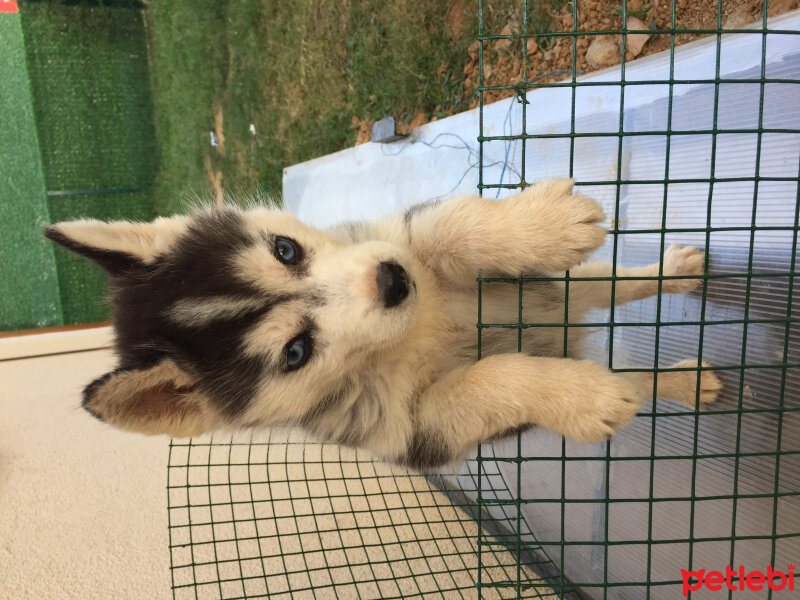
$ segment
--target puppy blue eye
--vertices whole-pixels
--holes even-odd
[[[303,366],[307,361],[311,354],[311,347],[310,338],[304,333],[290,341],[285,347],[286,363],[287,370],[294,370]]]
[[[275,242],[275,251],[277,259],[286,264],[292,264],[298,261],[300,253],[296,244],[292,240],[278,237]]]

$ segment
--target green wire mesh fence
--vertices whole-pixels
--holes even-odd
[[[541,598],[554,597],[547,578],[554,582],[558,569],[532,545],[521,557],[509,550],[507,538],[519,527],[512,517],[484,515],[483,546],[479,546],[478,508],[469,495],[477,492],[476,482],[456,487],[445,477],[419,474],[377,462],[364,452],[310,442],[299,434],[274,431],[268,434],[244,433],[231,439],[197,439],[187,443],[173,442],[170,451],[168,491],[173,590],[175,598],[328,598],[475,597],[479,579],[499,589],[483,591],[484,598],[520,597]],[[495,469],[486,470],[496,489],[504,488],[502,475]]]
[[[564,308],[564,354],[568,355],[568,327],[589,326],[599,330],[601,340],[586,348],[592,357],[617,370],[670,371],[664,368],[686,354],[710,361],[726,385],[721,401],[706,411],[679,411],[654,399],[629,434],[610,444],[596,457],[566,444],[520,444],[502,468],[518,488],[510,504],[538,533],[538,542],[561,568],[558,594],[575,587],[592,597],[676,597],[683,592],[680,568],[722,570],[729,564],[764,570],[767,564],[786,569],[798,555],[797,402],[797,340],[792,338],[798,213],[797,151],[777,170],[770,137],[777,136],[785,143],[797,145],[797,102],[791,103],[796,115],[773,115],[775,95],[797,96],[796,80],[767,65],[767,47],[780,27],[767,28],[767,5],[763,6],[762,27],[747,30],[745,35],[760,36],[760,68],[722,77],[722,1],[717,6],[717,28],[689,31],[716,34],[714,72],[676,75],[674,5],[670,30],[669,71],[659,78],[657,66],[626,76],[626,35],[621,36],[621,65],[615,77],[618,127],[593,130],[575,119],[575,103],[584,86],[609,83],[579,81],[574,71],[579,32],[578,5],[572,6],[573,30],[570,36],[573,65],[572,80],[533,86],[568,89],[574,114],[562,134],[529,135],[526,120],[537,111],[522,109],[521,132],[510,136],[481,136],[481,146],[508,140],[564,139],[569,145],[569,156],[574,157],[588,138],[604,138],[603,150],[616,155],[615,169],[602,178],[577,176],[592,197],[609,188],[612,238],[606,253],[613,261],[610,313],[591,323],[571,323]],[[630,307],[614,308],[616,273],[626,254],[641,264],[664,258],[665,247],[675,242],[709,249],[701,294],[677,301],[659,298]],[[633,110],[625,98],[638,92],[637,86],[666,87],[662,121],[641,122],[627,117]],[[711,119],[673,125],[686,85],[706,87]],[[690,142],[707,135],[709,165],[690,178],[675,152],[690,153]],[[655,138],[663,163],[638,170],[632,165],[645,137]],[[520,183],[478,182],[484,191],[526,183],[526,143],[521,143]],[[733,174],[724,163],[752,146],[752,162]],[[735,120],[730,110],[734,90],[749,102],[748,115]],[[521,338],[526,328],[556,324],[519,323],[511,325],[479,323],[478,328],[511,327]],[[735,185],[749,195],[747,206],[738,205],[725,195]],[[523,484],[547,478],[561,482],[544,493]],[[727,212],[742,212],[723,224],[718,206]],[[528,32],[524,17],[518,40],[525,46]],[[658,217],[655,226],[632,203]],[[498,280],[482,280],[481,285],[519,285]],[[583,166],[570,159],[569,172],[574,176]],[[693,117],[703,112],[698,93]],[[481,31],[481,39],[494,39],[493,32]],[[494,504],[479,493],[478,504]],[[732,153],[730,140],[741,143]]]
[[[477,338],[490,328],[504,329],[520,342],[536,327],[561,327],[566,355],[572,350],[569,330],[586,327],[591,333],[582,353],[616,370],[666,373],[677,360],[695,357],[713,364],[684,371],[714,370],[726,386],[718,402],[701,412],[654,398],[625,433],[600,446],[580,445],[535,430],[482,448],[455,475],[419,474],[377,463],[363,453],[310,442],[283,431],[171,443],[168,488],[174,598],[384,598],[407,597],[486,598],[683,598],[682,569],[725,571],[726,565],[764,572],[769,564],[782,571],[800,559],[800,347],[795,286],[800,208],[800,106],[796,20],[773,20],[766,1],[756,25],[723,28],[725,1],[705,7],[715,24],[687,29],[673,0],[666,24],[654,23],[647,34],[668,42],[666,54],[629,64],[626,28],[600,29],[587,22],[581,3],[521,2],[513,28],[493,30],[490,2],[479,2],[479,188],[484,196],[500,197],[544,176],[570,174],[585,193],[602,201],[609,217],[610,241],[600,253],[614,264],[610,280],[611,311],[590,313],[586,322],[571,322],[567,307],[560,323],[523,322],[526,283],[555,279],[574,291],[577,278],[480,279],[478,286],[515,286],[520,296],[516,323],[477,322]],[[657,297],[627,306],[613,306],[619,267],[662,261],[670,243],[708,249],[702,287],[685,297],[661,296],[662,273]],[[620,66],[595,77],[580,76],[586,45],[599,36],[617,36]],[[568,75],[546,76],[525,60],[534,41],[539,49],[571,57]],[[499,134],[483,125],[489,100],[511,95],[509,130]],[[499,49],[522,60],[518,78],[506,82],[485,76]],[[738,70],[725,49],[732,38],[756,42],[756,66]],[[715,597],[773,598],[788,593],[770,589],[739,591],[746,584],[736,575]],[[703,68],[675,57],[698,55],[698,46],[678,48],[691,37],[705,36],[712,60]],[[560,126],[539,127],[548,119],[546,93],[570,111]],[[542,31],[542,9],[557,6],[570,26]],[[766,59],[779,41],[790,48],[775,65]],[[655,93],[645,110],[636,102],[642,91]],[[630,7],[609,5],[626,24]],[[577,106],[595,101],[596,113],[579,113]],[[705,588],[684,595],[701,599],[712,593]],[[500,165],[489,166],[489,154],[507,157]],[[556,159],[562,171],[542,173]]]

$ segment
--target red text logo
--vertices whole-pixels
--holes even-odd
[[[746,572],[745,567],[740,565],[736,571],[730,566],[725,566],[725,572],[700,570],[696,571],[681,570],[683,585],[683,596],[687,598],[689,591],[697,591],[704,587],[709,590],[714,591],[725,589],[732,591],[752,590],[757,591],[767,588],[774,591],[788,590],[793,591],[795,587],[795,565],[789,564],[786,572],[774,569],[770,564],[765,572],[757,571]]]

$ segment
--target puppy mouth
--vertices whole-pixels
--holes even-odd
[[[407,299],[412,288],[416,291],[416,284],[411,279],[406,270],[396,262],[392,261],[386,261],[379,264],[377,270],[376,280],[378,291],[378,297],[380,302],[385,309],[390,309],[401,305]]]

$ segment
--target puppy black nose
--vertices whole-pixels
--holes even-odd
[[[378,267],[377,278],[377,284],[379,296],[385,308],[390,308],[396,306],[402,302],[408,295],[409,290],[407,273],[401,266],[393,262],[381,262]]]

